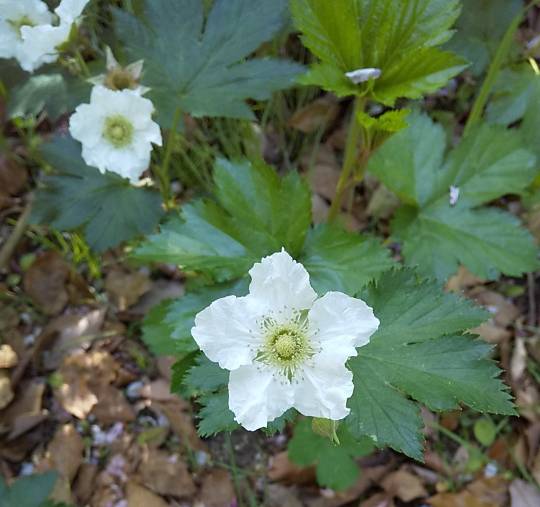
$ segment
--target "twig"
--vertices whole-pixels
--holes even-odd
[[[535,277],[534,273],[527,273],[528,298],[529,303],[528,314],[528,318],[527,322],[530,327],[533,327],[537,325],[537,319],[536,296]]]
[[[16,247],[24,233],[29,220],[32,206],[32,199],[30,198],[27,203],[14,228],[9,237],[0,250],[0,270],[5,269]]]

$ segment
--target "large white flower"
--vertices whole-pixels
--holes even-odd
[[[73,23],[77,21],[89,0],[63,0],[55,11],[57,22],[53,22],[55,17],[48,9],[47,5],[41,0],[0,0],[0,58],[16,58],[23,69],[32,72],[43,64],[55,61],[58,57],[58,47],[67,40]]]
[[[238,422],[250,431],[263,427],[293,406],[304,415],[336,420],[346,417],[350,411],[345,404],[353,391],[352,373],[345,366],[347,359],[357,354],[356,348],[366,345],[380,323],[370,307],[363,301],[339,292],[329,292],[319,299],[311,286],[307,270],[283,251],[264,258],[250,269],[251,282],[248,295],[244,297],[228,296],[215,301],[196,316],[192,334],[196,342],[209,359],[218,363],[222,368],[230,370],[229,385],[229,406]]]
[[[114,91],[101,86],[95,86],[92,90],[90,104],[80,104],[70,119],[69,128],[73,137],[82,143],[82,157],[88,165],[96,167],[102,172],[106,170],[115,172],[135,183],[148,167],[153,144],[161,145],[162,139],[159,127],[152,119],[154,108],[152,102],[131,90]]]

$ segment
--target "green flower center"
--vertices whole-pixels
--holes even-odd
[[[136,80],[133,77],[130,72],[124,69],[113,69],[106,75],[105,82],[105,86],[113,90],[117,90],[132,89],[136,88],[137,84]]]
[[[24,26],[29,26],[31,27],[36,25],[33,22],[30,18],[26,16],[22,16],[22,17],[16,20],[8,20],[8,22],[14,29],[17,33],[19,38],[22,38],[21,29]]]
[[[128,119],[121,115],[117,115],[106,118],[104,128],[102,134],[107,141],[117,148],[121,148],[131,144],[133,137],[133,125]]]
[[[265,335],[265,341],[263,346],[257,355],[257,360],[270,366],[276,369],[291,381],[293,378],[297,369],[316,352],[308,335],[308,330],[307,321],[304,315],[299,314],[286,324],[278,324],[272,319],[266,319],[262,324],[262,328]]]

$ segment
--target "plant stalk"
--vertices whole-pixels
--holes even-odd
[[[343,199],[353,172],[358,153],[358,143],[360,139],[362,131],[362,127],[356,119],[357,113],[363,109],[365,103],[365,99],[356,97],[352,114],[349,125],[349,130],[345,150],[343,165],[336,189],[336,194],[331,204],[328,217],[328,222],[334,222],[341,208]]]
[[[160,182],[160,188],[165,205],[167,209],[169,208],[170,192],[170,184],[169,167],[173,148],[179,123],[182,115],[181,108],[176,108],[174,115],[172,125],[167,138],[163,160],[161,165],[157,167],[158,178]]]

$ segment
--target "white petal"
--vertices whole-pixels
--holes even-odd
[[[305,365],[302,371],[298,371],[295,376],[294,389],[294,407],[304,415],[335,420],[340,420],[348,415],[349,410],[346,406],[347,399],[352,395],[354,387],[352,374],[345,366],[344,362],[336,362],[334,357],[324,351],[309,360],[309,364]]]
[[[68,38],[70,27],[64,23],[58,26],[45,25],[33,26],[23,26],[21,29],[21,36],[23,40],[19,53],[18,58],[21,65],[25,70],[33,71],[45,63],[50,63],[56,60],[58,56],[58,52],[56,48]]]
[[[380,322],[374,315],[372,308],[360,299],[354,298],[340,292],[329,292],[314,303],[308,315],[310,334],[319,342],[322,347],[336,350],[340,347],[360,347],[369,343],[370,338],[378,328]],[[350,354],[346,357],[357,354]]]
[[[21,42],[18,38],[16,31],[4,20],[0,19],[0,58],[10,58],[15,57],[17,53],[17,49]]]
[[[264,258],[250,269],[249,273],[252,279],[249,289],[250,294],[257,299],[272,312],[283,312],[283,319],[289,318],[291,311],[309,309],[315,300],[317,296],[309,282],[309,275],[303,265],[295,261],[286,251],[282,250]]]
[[[281,415],[293,405],[293,391],[288,381],[277,376],[267,368],[257,365],[242,366],[231,372],[229,379],[229,407],[235,416],[235,420],[245,428],[251,431],[267,426],[267,423],[272,421]]]
[[[79,17],[89,1],[90,0],[62,0],[59,6],[55,9],[55,13],[59,16],[62,22],[71,23]]]
[[[359,69],[345,73],[346,77],[347,77],[355,84],[359,84],[367,81],[373,79],[378,79],[381,75],[381,70],[377,68],[363,68]]]
[[[243,365],[251,364],[263,339],[257,321],[261,315],[260,310],[250,296],[242,297],[228,296],[217,300],[196,315],[195,324],[191,331],[193,337],[201,349],[212,361],[217,362],[222,368],[233,370]]]

